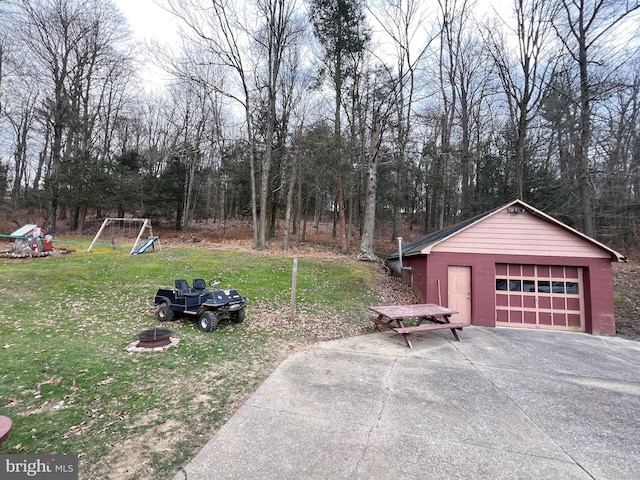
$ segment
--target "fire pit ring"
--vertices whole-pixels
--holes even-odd
[[[171,336],[173,332],[171,330],[163,328],[154,328],[152,329],[144,330],[135,336],[139,339],[137,346],[139,348],[152,348],[165,346],[171,344]]]

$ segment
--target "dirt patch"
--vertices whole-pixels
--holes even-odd
[[[171,451],[178,435],[182,432],[189,430],[189,426],[173,420],[168,420],[142,435],[130,437],[111,446],[110,454],[94,465],[92,470],[102,472],[109,472],[108,478],[127,480],[146,478],[153,478],[155,470],[152,463],[153,453],[161,456]]]
[[[630,262],[628,263],[620,263],[614,265],[614,295],[616,314],[616,330],[617,336],[637,341],[640,341],[640,265],[636,262]]]
[[[70,254],[76,252],[73,250],[62,248],[56,248],[50,251],[38,252],[33,251],[23,252],[16,253],[11,251],[4,251],[0,252],[0,258],[13,259],[18,259],[41,258],[60,255]]]

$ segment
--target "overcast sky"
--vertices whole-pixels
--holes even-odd
[[[159,6],[152,0],[114,0],[115,3],[127,19],[130,27],[137,41],[142,44],[147,44],[157,41],[161,44],[166,43],[167,37],[176,31],[178,23],[174,17]],[[145,66],[140,73],[147,89],[152,90],[159,88],[163,88],[164,83],[163,79],[166,75],[164,71],[150,62],[145,62]]]
[[[175,31],[177,21],[170,14],[160,7],[152,0],[115,0],[116,4],[128,20],[133,33],[141,40],[163,39],[169,32]]]
[[[114,0],[120,9],[128,19],[131,29],[138,38],[149,40],[155,38],[161,40],[166,37],[168,32],[176,31],[177,20],[152,0]],[[497,11],[505,14],[511,10],[513,6],[513,0],[478,0],[477,3],[487,5],[487,6],[478,10],[487,12],[492,5]]]

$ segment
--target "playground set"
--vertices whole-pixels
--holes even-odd
[[[135,255],[145,253],[149,248],[156,249],[156,243],[159,251],[161,249],[159,237],[153,235],[151,223],[150,219],[130,218],[106,218],[103,222],[99,230],[95,236],[87,251],[91,251],[105,231],[108,227],[124,229],[126,227],[131,225],[142,224],[139,232],[130,252],[131,255]],[[111,246],[115,249],[115,235],[111,236]],[[145,233],[148,235],[146,240],[141,241]]]
[[[53,250],[53,235],[49,232],[45,232],[42,228],[35,224],[29,224],[23,226],[17,230],[8,235],[0,235],[0,236],[14,240],[11,250],[7,252],[2,252],[3,256],[18,258],[41,256],[47,256],[51,254]]]
[[[98,245],[116,248],[116,236],[120,240],[123,233],[126,239],[128,236],[124,233],[133,229],[137,236],[130,250],[130,255],[136,255],[144,253],[150,249],[155,250],[161,250],[159,237],[153,235],[150,219],[126,218],[109,218],[105,219],[90,245],[87,251],[91,251],[93,247]],[[0,238],[4,237],[13,240],[10,251],[0,252],[0,256],[7,258],[25,258],[49,256],[55,253],[68,253],[74,250],[54,248],[52,232],[47,232],[36,224],[27,224],[8,235],[0,233]],[[108,234],[110,232],[110,244],[99,244],[98,240]],[[81,243],[83,242],[63,241],[59,240],[63,243]]]

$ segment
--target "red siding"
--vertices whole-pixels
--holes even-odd
[[[449,266],[471,266],[472,316],[472,325],[495,327],[495,263],[509,264],[573,266],[584,268],[585,331],[598,335],[615,335],[615,326],[613,296],[613,278],[610,258],[553,257],[530,255],[506,255],[432,252],[428,255],[420,255],[405,257],[404,262],[405,266],[411,267],[411,271],[404,274],[406,280],[411,283],[420,301],[427,303],[437,303],[447,306],[448,293],[447,274]]]

